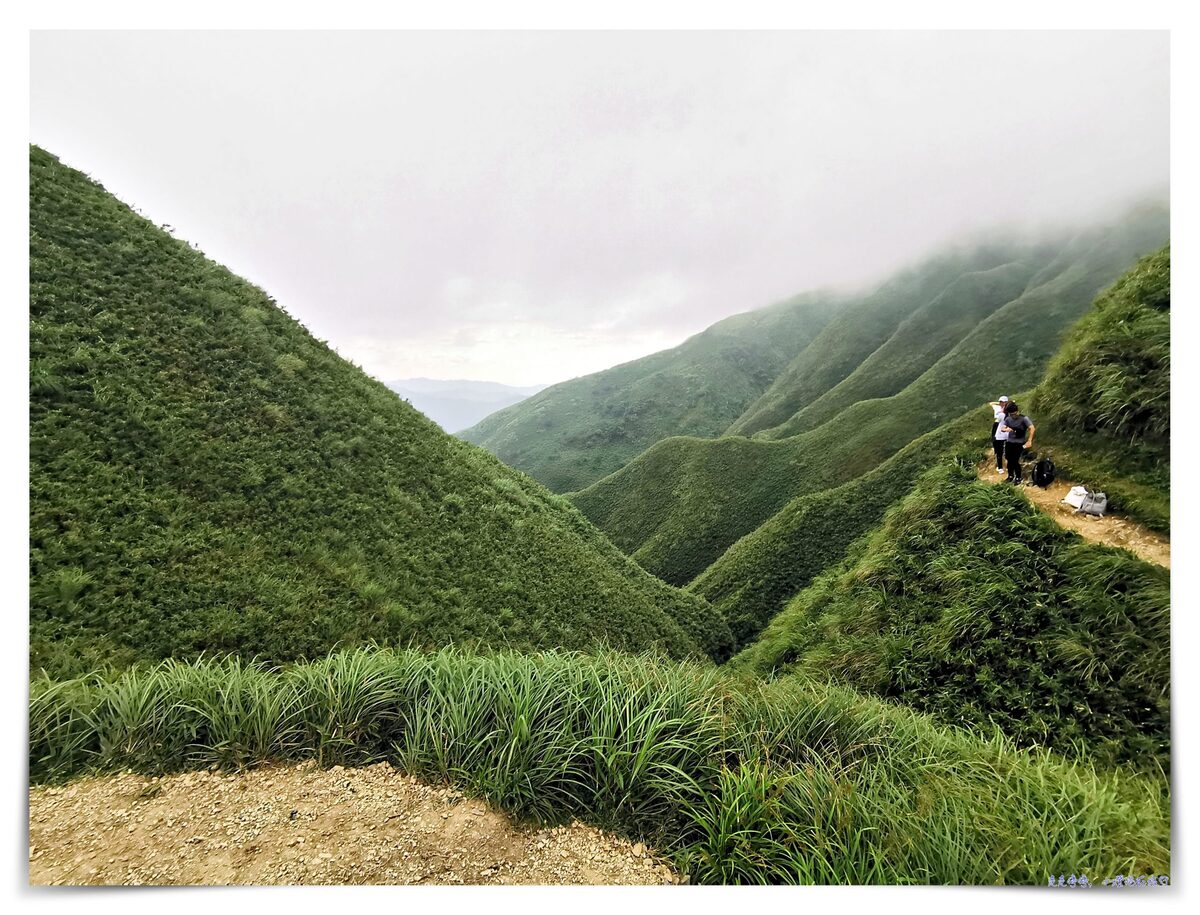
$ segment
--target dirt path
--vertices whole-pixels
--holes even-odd
[[[1044,489],[1027,483],[1021,489],[1029,499],[1063,527],[1075,531],[1088,541],[1127,549],[1143,559],[1166,568],[1170,568],[1170,538],[1146,528],[1135,521],[1116,515],[1106,514],[1103,518],[1077,513],[1074,508],[1061,502],[1075,482],[1060,478]],[[978,465],[979,478],[985,482],[1002,483],[1005,477],[996,473],[994,463],[989,459]],[[1033,468],[1022,466],[1023,473],[1027,478]]]
[[[229,775],[201,772],[158,778],[124,775],[81,779],[63,786],[30,789],[30,884],[660,884],[681,882],[671,868],[642,847],[579,823],[557,828],[521,828],[503,813],[448,789],[436,788],[397,773],[387,762],[364,768],[323,770],[306,763]]]

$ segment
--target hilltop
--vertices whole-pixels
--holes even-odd
[[[278,661],[322,655],[335,646],[377,640],[421,646],[460,642],[528,648],[611,646],[683,654],[727,651],[726,625],[703,600],[664,585],[625,557],[566,501],[474,446],[453,438],[313,337],[264,293],[136,214],[79,172],[37,147],[31,150],[30,494],[32,666],[67,671],[108,663],[231,652]]]

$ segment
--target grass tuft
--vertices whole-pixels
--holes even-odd
[[[927,717],[842,688],[790,678],[768,683],[742,680],[708,666],[606,652],[591,656],[556,651],[533,655],[356,649],[280,669],[230,659],[161,664],[61,681],[35,680],[30,703],[30,767],[34,782],[58,781],[78,774],[130,769],[149,774],[213,767],[233,771],[269,760],[317,759],[324,764],[389,761],[416,777],[459,784],[522,817],[555,823],[576,817],[662,847],[697,881],[732,883],[1042,883],[1050,871],[1163,872],[1169,863],[1169,786],[1163,773],[1101,772],[1043,751],[1023,752],[998,733],[988,738],[936,725]]]

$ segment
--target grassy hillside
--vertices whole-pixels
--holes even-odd
[[[30,612],[33,665],[63,671],[99,663],[229,651],[281,660],[326,653],[332,646],[376,639],[437,646],[451,641],[527,647],[611,645],[636,650],[657,646],[674,654],[725,651],[729,634],[723,622],[700,598],[668,588],[623,556],[567,502],[481,450],[448,436],[377,382],[333,354],[258,290],[138,216],[82,175],[37,148],[31,150]]]
[[[459,435],[486,448],[508,464],[527,472],[556,492],[579,490],[617,469],[657,441],[675,435],[716,436],[753,401],[758,398],[788,361],[814,338],[838,306],[835,298],[815,293],[723,320],[677,347],[594,374],[552,386],[525,401],[498,412]]]
[[[958,277],[933,300],[909,316],[883,345],[869,355],[848,377],[810,404],[802,408],[778,430],[767,433],[774,437],[800,433],[816,427],[857,402],[892,396],[918,378],[996,309],[1020,296],[1038,267],[1043,266],[1036,252],[1030,252],[1026,259]]]
[[[973,431],[986,431],[992,413],[987,409],[970,413],[917,439],[871,471],[840,486],[797,497],[751,533],[738,540],[687,587],[709,601],[729,622],[736,650],[750,644],[795,595],[808,586],[820,573],[841,561],[852,544],[881,521],[886,510],[909,491],[919,476]]]
[[[1127,772],[1105,774],[1042,752],[1018,752],[1004,739],[935,726],[927,717],[841,688],[806,683],[792,676],[770,684],[739,681],[714,669],[611,654],[589,657],[560,653],[482,657],[445,652],[347,652],[280,671],[261,670],[238,661],[171,664],[124,674],[31,684],[30,772],[37,781],[88,771],[135,770],[150,773],[211,766],[234,769],[274,759],[316,758],[323,763],[366,764],[383,759],[426,779],[453,781],[521,816],[561,822],[576,817],[647,841],[670,854],[694,882],[1021,884],[1044,885],[1049,873],[1166,874],[1170,864],[1170,802],[1168,781]]]
[[[777,426],[825,399],[883,347],[885,351],[875,358],[872,397],[894,393],[933,362],[928,353],[941,353],[984,315],[1015,296],[1030,273],[1050,257],[1050,250],[1035,246],[997,243],[943,253],[898,274],[864,295],[854,297],[833,317],[814,341],[794,358],[765,393],[728,427],[727,434],[748,436]],[[836,394],[822,410],[824,418],[836,411],[836,404],[854,402]]]
[[[780,439],[725,437],[714,440],[679,438],[662,441],[622,469],[570,498],[624,550],[650,571],[673,584],[686,585],[740,538],[748,534],[797,497],[840,485],[869,471],[921,435],[959,417],[1004,389],[1014,391],[1035,385],[1042,376],[1064,332],[1087,308],[1094,297],[1142,254],[1161,245],[1169,229],[1166,211],[1146,208],[1109,228],[1083,234],[1032,279],[1020,296],[996,309],[917,379],[893,396],[857,402],[809,432]]]
[[[1068,754],[1084,753],[1099,761],[1169,766],[1170,574],[1123,551],[1088,544],[1057,526],[1014,488],[985,484],[975,479],[975,450],[930,469],[913,491],[889,511],[881,527],[855,545],[848,559],[799,595],[769,625],[760,639],[732,662],[739,668],[765,675],[790,670],[839,680],[884,697],[898,699],[947,723],[984,730],[996,724],[1021,744],[1047,746]]]
[[[1094,304],[1092,308],[1072,330],[1031,402],[1039,421],[1039,439],[1053,451],[1055,460],[1070,477],[1107,492],[1115,509],[1128,513],[1158,530],[1169,531],[1170,385],[1170,246],[1142,259]]]

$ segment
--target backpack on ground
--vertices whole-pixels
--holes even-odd
[[[1089,492],[1076,512],[1102,517],[1107,509],[1107,498],[1105,493],[1099,492]]]
[[[1032,471],[1032,482],[1037,486],[1043,488],[1047,487],[1053,483],[1056,473],[1056,467],[1048,455],[1037,461]]]
[[[1088,495],[1088,490],[1083,485],[1078,485],[1071,488],[1067,495],[1063,499],[1062,501],[1074,508],[1079,509]]]

